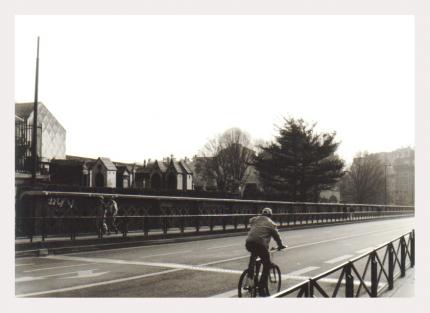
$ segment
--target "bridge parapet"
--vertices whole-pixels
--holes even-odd
[[[409,216],[414,214],[414,206],[354,204],[313,203],[252,200],[201,198],[160,196],[50,191],[25,191],[18,198],[16,204],[16,238],[26,237],[32,240],[34,236],[41,236],[44,241],[46,237],[67,236],[74,240],[78,236],[97,235],[102,239],[104,235],[100,227],[96,227],[101,217],[97,209],[97,200],[98,196],[113,197],[117,203],[119,211],[115,221],[120,233],[125,237],[131,232],[139,232],[147,236],[157,233],[213,232],[247,230],[249,218],[260,213],[261,209],[267,206],[271,207],[274,213],[274,219],[280,227],[288,227],[300,225],[314,225],[330,223],[353,222],[372,219]]]

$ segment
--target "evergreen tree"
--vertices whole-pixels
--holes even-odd
[[[296,120],[295,118],[285,119],[285,125],[279,129],[279,133],[274,142],[265,147],[260,147],[261,151],[256,157],[254,161],[254,166],[258,170],[260,179],[266,191],[280,193],[288,200],[293,201],[307,201],[318,202],[320,190],[330,189],[343,175],[344,161],[334,154],[340,144],[335,141],[335,133],[325,133],[319,134],[314,131],[315,125],[309,126],[301,119]]]

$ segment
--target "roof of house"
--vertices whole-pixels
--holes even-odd
[[[126,170],[129,174],[130,172],[130,171],[128,167],[129,166],[123,165],[116,165],[117,171],[120,174],[122,174],[126,172]]]
[[[15,103],[15,115],[18,116],[23,119],[27,119],[33,111],[34,107],[34,103],[33,102],[29,103],[31,102],[27,103]],[[44,105],[40,102],[38,102],[38,105]]]
[[[184,172],[182,167],[181,167],[177,161],[171,160],[169,164],[169,167],[173,167],[177,173],[182,174]]]
[[[185,173],[189,174],[193,174],[193,173],[186,162],[184,161],[180,161],[179,163],[180,165],[183,169]]]
[[[104,165],[107,169],[108,170],[112,171],[116,171],[117,169],[116,167],[109,158],[103,157],[99,157],[99,158]]]

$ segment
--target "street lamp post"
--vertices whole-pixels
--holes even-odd
[[[39,65],[39,36],[37,39],[37,50],[36,67],[35,90],[35,94],[33,112],[32,139],[32,179],[34,185],[36,181],[37,169],[38,165],[37,146],[37,138],[38,108],[38,87]]]

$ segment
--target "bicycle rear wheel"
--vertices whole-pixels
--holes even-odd
[[[277,265],[273,264],[271,268],[270,268],[268,280],[268,291],[269,295],[272,295],[280,291],[281,287],[281,273],[280,269]]]
[[[248,276],[248,269],[247,269],[245,270],[244,270],[240,277],[238,285],[238,296],[239,298],[244,297],[249,297],[253,298],[256,297],[257,290],[256,289],[256,284],[257,286],[255,279],[258,275],[255,275],[253,280],[251,280]]]

